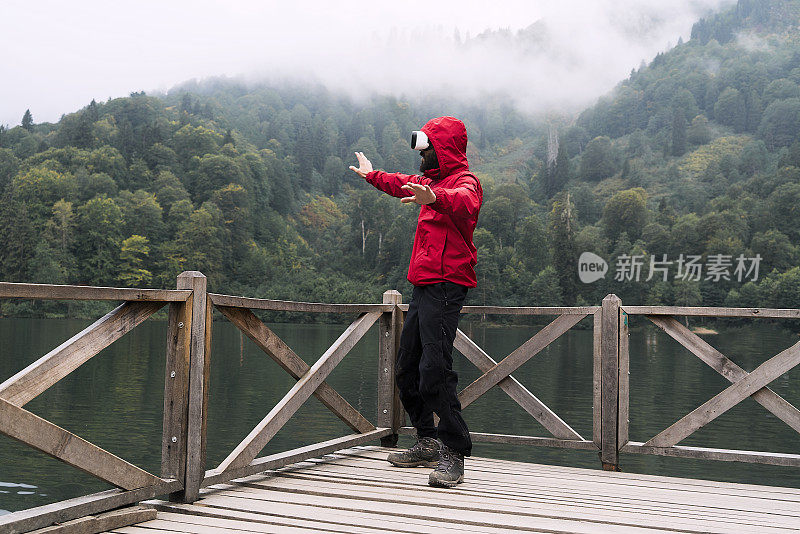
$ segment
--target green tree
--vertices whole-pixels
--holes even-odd
[[[731,127],[735,132],[739,133],[745,131],[747,124],[747,113],[745,100],[740,91],[732,87],[728,87],[721,93],[714,106],[714,118],[720,123]]]
[[[674,109],[673,114],[672,129],[671,127],[672,141],[671,145],[673,156],[681,156],[686,152],[687,138],[687,127],[685,118],[682,109]]]
[[[565,306],[574,303],[577,292],[577,268],[578,252],[575,245],[576,217],[569,192],[559,196],[553,203],[549,216],[550,251],[553,259],[552,263],[557,275]]]
[[[711,131],[709,127],[708,119],[703,115],[697,115],[692,121],[691,125],[688,128],[686,133],[687,141],[692,144],[697,145],[703,145],[709,143],[711,140]]]
[[[146,237],[135,234],[121,242],[120,256],[119,280],[125,287],[140,287],[147,286],[150,282],[152,278],[152,273],[148,270],[144,268],[150,252],[149,241]]]
[[[103,196],[97,196],[77,208],[77,232],[82,238],[75,240],[75,253],[76,259],[81,267],[79,271],[80,282],[98,285],[107,285],[113,283],[117,278],[116,268],[119,254],[123,221],[120,209],[114,200]]]
[[[610,177],[617,172],[617,168],[611,140],[605,136],[601,136],[596,138],[589,142],[581,157],[580,168],[580,175],[583,179],[595,181]]]
[[[26,131],[32,132],[34,123],[32,115],[29,109],[26,110],[22,118],[21,125]]]
[[[647,199],[647,192],[642,188],[635,188],[621,191],[612,196],[606,204],[604,209],[602,222],[610,239],[614,242],[622,232],[626,232],[630,238],[634,241],[640,237],[648,217],[646,205]]]

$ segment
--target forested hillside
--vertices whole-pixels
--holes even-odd
[[[479,248],[479,288],[468,296],[471,304],[548,305],[598,302],[611,291],[630,303],[800,307],[800,1],[741,0],[735,8],[696,23],[690,39],[641,66],[596,105],[575,116],[525,117],[501,99],[487,99],[480,106],[454,103],[452,99],[429,100],[421,104],[384,96],[359,102],[319,87],[297,84],[249,85],[226,79],[187,84],[161,96],[139,93],[101,103],[95,102],[53,124],[35,122],[35,110],[13,128],[0,127],[0,280],[174,288],[176,274],[187,269],[204,271],[213,291],[265,297],[338,302],[375,301],[385,289],[409,290],[405,276],[418,209],[376,192],[348,169],[356,150],[365,152],[377,168],[414,172],[419,156],[409,148],[408,134],[434,115],[451,114],[464,118],[470,136],[469,159],[484,185],[485,196],[475,240]],[[646,281],[651,258],[677,260],[682,255],[732,258],[728,279],[677,277],[674,263],[665,282],[660,275]],[[578,255],[588,250],[609,261],[605,278],[589,284],[578,281]],[[642,278],[614,280],[620,256],[639,256]],[[25,303],[4,303],[4,314],[62,313],[61,308]],[[761,257],[758,278],[734,276],[736,257]]]

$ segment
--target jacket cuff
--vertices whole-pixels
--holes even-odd
[[[432,209],[440,213],[449,213],[451,206],[449,200],[446,196],[445,191],[441,188],[431,188],[433,192],[436,196],[436,200],[432,203],[428,205]]]

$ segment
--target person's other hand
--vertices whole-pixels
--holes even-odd
[[[429,186],[412,183],[408,183],[402,186],[402,188],[408,190],[412,195],[412,196],[401,198],[401,203],[409,203],[413,202],[422,205],[430,204],[436,201],[436,195]]]
[[[355,152],[359,165],[358,169],[354,166],[350,166],[349,169],[360,175],[363,179],[368,173],[374,171],[371,163],[362,152]]]

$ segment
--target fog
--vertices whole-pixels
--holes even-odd
[[[222,75],[256,81],[284,78],[311,79],[359,98],[376,92],[414,99],[441,93],[464,99],[486,99],[497,93],[508,95],[524,112],[541,113],[555,108],[572,112],[591,103],[642,64],[689,35],[693,23],[700,17],[733,4],[735,0],[617,0],[505,1],[369,2],[353,0],[326,2],[187,1],[118,3],[88,0],[77,3],[29,0],[4,0],[0,6],[0,124],[16,125],[29,107],[36,122],[57,121],[61,115],[83,107],[93,98],[100,101],[138,91],[163,92],[184,81]]]

